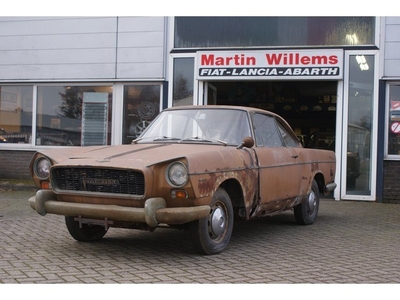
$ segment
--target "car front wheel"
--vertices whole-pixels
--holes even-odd
[[[302,225],[306,225],[313,224],[315,221],[318,213],[319,207],[319,203],[320,199],[319,190],[317,182],[313,179],[311,190],[307,197],[305,201],[298,205],[294,207],[294,212],[295,218],[298,224]]]
[[[227,246],[231,237],[233,226],[234,217],[233,216],[233,209],[231,200],[227,192],[223,188],[218,188],[214,195],[210,205],[211,207],[209,216],[205,218],[189,223],[189,230],[193,244],[198,252],[209,255],[210,254],[216,254],[222,252]]]
[[[107,231],[104,226],[99,225],[95,225],[81,224],[80,228],[79,222],[75,221],[73,217],[65,217],[65,220],[67,228],[70,234],[75,240],[83,242],[88,242],[98,240],[102,238],[107,232]]]

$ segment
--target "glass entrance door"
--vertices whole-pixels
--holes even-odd
[[[204,91],[205,89],[204,96],[204,104],[207,105],[213,105],[217,104],[217,88],[213,85],[207,82],[205,82],[204,85]]]
[[[341,198],[352,200],[375,200],[376,172],[376,153],[377,103],[378,99],[377,86],[375,79],[376,69],[375,53],[357,53],[349,52],[346,56],[346,71],[348,80],[345,82],[343,135],[342,151],[341,186]]]

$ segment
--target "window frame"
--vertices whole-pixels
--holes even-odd
[[[281,134],[279,130],[278,124],[274,116],[258,112],[254,112],[252,117],[254,136],[257,147],[274,148],[285,147]],[[267,127],[269,126],[274,127],[266,137],[265,133],[268,131],[258,130],[263,128],[262,126],[258,126],[268,120],[270,123]],[[269,144],[272,140],[269,138],[276,134],[275,141],[280,144]],[[263,122],[259,123],[261,117],[265,118]]]
[[[330,43],[326,42],[326,44],[322,45],[318,42],[312,43],[309,42],[305,43],[299,43],[295,41],[291,43],[286,41],[279,43],[279,36],[276,44],[266,44],[260,41],[260,44],[250,45],[244,41],[243,44],[229,44],[206,46],[208,45],[193,45],[184,47],[183,45],[176,45],[175,41],[177,37],[175,30],[177,18],[185,18],[185,16],[181,17],[172,17],[171,34],[173,42],[170,44],[171,49],[179,50],[184,49],[207,49],[214,48],[219,49],[240,48],[244,47],[251,48],[267,47],[271,48],[292,47],[300,48],[315,47],[346,47],[351,48],[360,47],[376,47],[379,42],[379,27],[380,29],[379,17],[371,16],[320,16],[298,17],[264,17],[267,18],[281,18],[280,20],[276,20],[278,26],[274,29],[278,31],[279,25],[279,23],[285,22],[284,18],[289,19],[295,19],[304,18],[303,22],[310,22],[312,18],[328,18],[332,23],[335,19],[352,18],[375,18],[372,21],[372,37],[371,35],[372,42],[360,44],[359,40],[354,40],[353,36],[346,37],[347,42],[341,43]],[[343,30],[344,23],[338,22],[338,30]],[[228,27],[229,24],[220,23],[220,28]],[[245,17],[253,20],[256,18],[264,18],[262,17]],[[334,36],[338,34],[338,32],[332,32]],[[254,28],[254,24],[249,24],[249,26]],[[196,34],[192,32],[191,36],[196,36]],[[244,17],[235,16],[239,19]],[[326,33],[321,35],[326,37]],[[214,18],[212,17],[202,17],[205,18]],[[235,17],[228,17],[231,19]],[[302,35],[302,32],[298,33]]]
[[[114,144],[130,144],[126,142],[127,140],[127,120],[125,119],[127,116],[127,105],[130,100],[125,98],[126,94],[126,88],[133,87],[138,87],[143,88],[141,91],[146,87],[153,87],[157,86],[159,90],[159,94],[158,105],[159,106],[155,107],[157,111],[153,117],[142,121],[145,121],[147,124],[154,120],[157,116],[162,110],[162,104],[163,86],[161,82],[155,81],[157,82],[129,82],[116,84],[118,91],[120,95],[120,101],[114,101],[118,103],[118,111],[121,111],[121,113],[118,117],[121,121],[117,123],[118,129],[114,132],[117,137],[117,139]]]
[[[174,101],[173,97],[174,89],[174,71],[175,73],[174,66],[174,61],[175,59],[186,58],[192,58],[193,60],[193,93],[192,97],[193,97],[192,105],[197,105],[198,93],[198,81],[196,78],[196,68],[197,70],[196,61],[196,53],[190,53],[178,54],[174,53],[169,56],[169,65],[170,65],[168,77],[171,79],[169,80],[168,81],[168,107],[173,107]]]
[[[1,83],[0,86],[3,87],[9,86],[22,87],[28,87],[32,88],[31,109],[31,120],[32,118],[30,137],[30,142],[26,143],[1,143],[1,146],[0,150],[11,150],[16,149],[20,150],[27,149],[31,149],[34,144],[35,141],[33,137],[35,133],[33,126],[36,122],[36,87],[34,84],[30,83]]]
[[[36,140],[38,132],[38,121],[37,117],[39,112],[38,109],[38,102],[39,88],[54,87],[65,87],[69,86],[74,87],[107,87],[111,88],[111,105],[108,106],[108,113],[111,119],[107,119],[108,124],[110,124],[107,131],[107,145],[112,145],[113,138],[114,132],[113,124],[114,116],[114,108],[115,104],[114,91],[115,84],[112,82],[59,82],[55,83],[35,83],[34,100],[33,104],[35,112],[34,119],[32,123],[33,130],[32,131],[32,136],[36,137],[32,139],[32,147],[37,148],[48,148],[71,147],[82,147],[82,145],[37,145]],[[80,132],[82,135],[82,127]]]
[[[384,160],[400,161],[400,154],[389,154],[389,142],[390,120],[390,115],[391,113],[390,108],[391,105],[390,100],[390,87],[393,86],[399,86],[400,88],[400,81],[392,81],[386,83],[385,102],[385,123],[384,121],[385,126],[384,133],[385,131],[384,146]]]

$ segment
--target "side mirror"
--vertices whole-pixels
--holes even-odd
[[[250,148],[254,146],[254,139],[252,137],[248,136],[249,137],[245,137],[242,142],[237,148],[237,149],[241,149],[245,147],[246,148]]]

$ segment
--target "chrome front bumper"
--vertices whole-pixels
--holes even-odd
[[[35,196],[29,198],[29,203],[32,209],[36,210],[40,215],[53,214],[68,216],[81,216],[86,218],[101,219],[106,219],[117,221],[121,221],[137,223],[146,223],[151,227],[156,227],[159,223],[170,224],[183,224],[203,218],[208,216],[210,212],[210,208],[208,205],[188,207],[179,207],[167,208],[164,198],[150,198],[146,200],[144,208],[128,207],[113,205],[77,203],[57,201],[56,194],[50,190],[38,190]]]

